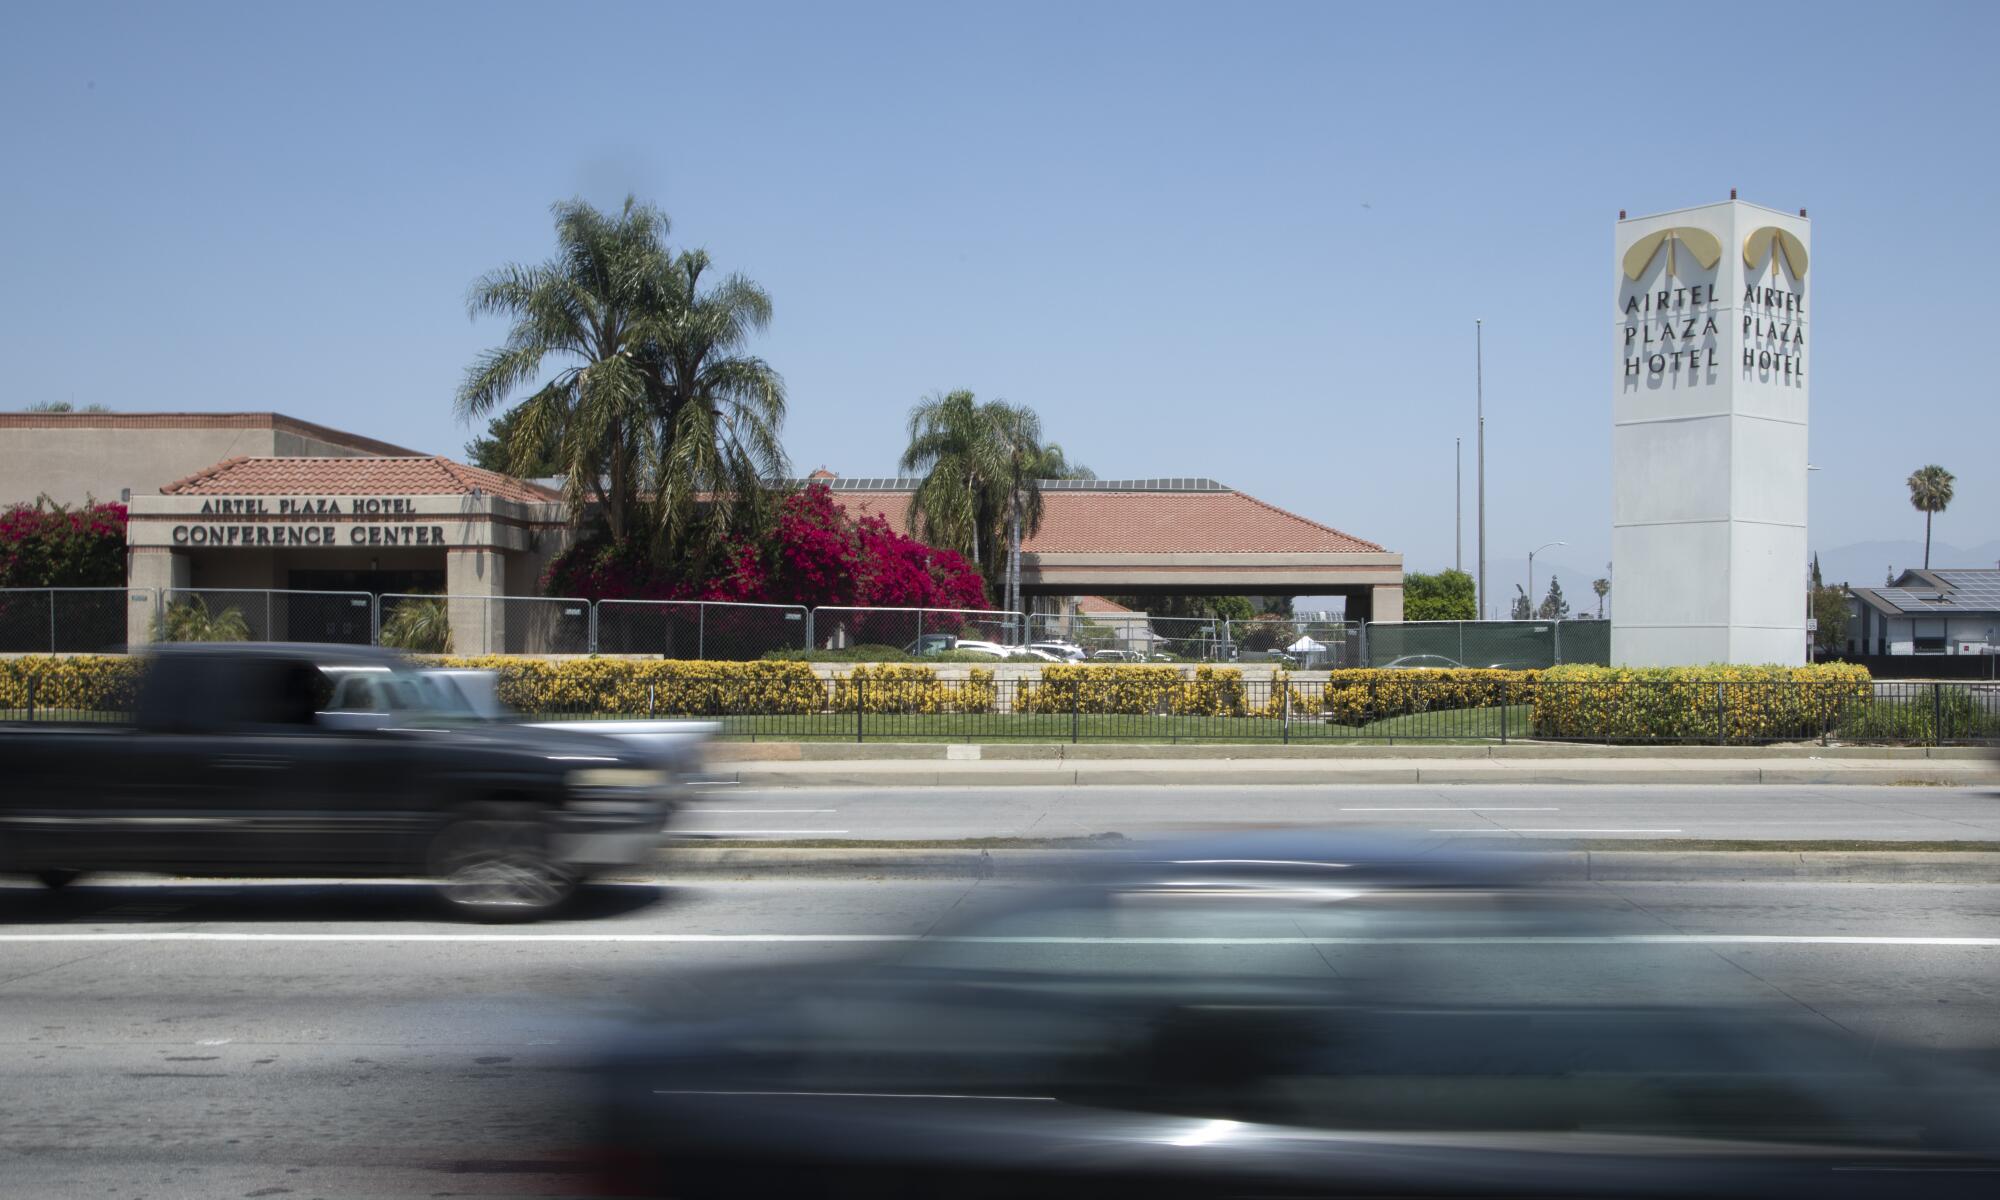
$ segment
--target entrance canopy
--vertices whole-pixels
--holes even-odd
[[[1023,544],[1022,587],[1029,596],[1236,594],[1271,595],[1344,595],[1350,619],[1401,620],[1402,556],[1382,546],[1290,512],[1207,478],[1173,478],[1118,481],[1043,480],[1044,518],[1040,530]],[[906,529],[915,478],[847,479],[823,479],[851,516],[883,515],[896,529]]]

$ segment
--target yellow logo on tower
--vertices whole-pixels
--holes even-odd
[[[1629,280],[1637,281],[1645,274],[1664,246],[1667,256],[1668,276],[1680,278],[1677,250],[1682,248],[1704,270],[1713,269],[1721,258],[1721,243],[1715,235],[1696,227],[1672,227],[1643,236],[1626,251],[1623,261],[1624,273]]]
[[[1804,277],[1808,268],[1808,255],[1802,240],[1792,233],[1774,226],[1763,226],[1751,232],[1743,243],[1742,254],[1745,267],[1762,275],[1764,268],[1760,263],[1774,269],[1781,256],[1792,277],[1796,279]]]

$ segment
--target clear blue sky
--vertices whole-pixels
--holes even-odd
[[[39,5],[14,8],[0,50],[0,342],[9,364],[0,409],[60,399],[129,409],[270,409],[454,455],[471,433],[451,415],[451,394],[467,362],[502,330],[464,315],[465,286],[486,268],[547,255],[550,201],[575,195],[609,206],[631,191],[669,211],[676,239],[765,284],[778,316],[758,348],[787,378],[794,466],[889,474],[909,406],[927,391],[959,387],[1036,406],[1053,436],[1103,476],[1208,475],[1404,552],[1412,570],[1451,564],[1453,435],[1467,438],[1467,562],[1471,563],[1472,319],[1486,319],[1490,557],[1497,563],[1558,537],[1577,597],[1608,556],[1610,357],[1605,304],[1614,217],[1741,196],[1815,218],[1814,545],[1922,535],[1902,478],[1931,460],[1957,472],[1959,493],[1937,536],[1968,547],[1994,537],[1995,315],[1986,243],[2000,193],[1991,129],[2000,110],[2000,5],[1752,8],[1535,4],[1176,5]]]

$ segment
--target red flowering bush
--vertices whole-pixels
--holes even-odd
[[[42,499],[33,504],[17,503],[0,513],[0,587],[120,587],[126,582],[125,560],[127,508],[119,503],[89,504],[74,509]]]
[[[957,553],[931,547],[896,531],[880,516],[852,522],[824,484],[814,484],[782,501],[774,527],[766,537],[732,542],[718,555],[720,566],[705,579],[682,579],[649,562],[635,543],[619,545],[600,538],[579,543],[552,562],[542,582],[546,593],[595,599],[642,598],[843,606],[979,609],[985,606],[983,578]]]

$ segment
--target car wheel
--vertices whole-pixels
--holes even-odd
[[[547,849],[547,832],[540,820],[529,816],[484,815],[456,820],[436,836],[429,863],[443,900],[461,915],[478,921],[531,921],[555,912],[574,896],[580,880],[552,860]]]
[[[72,869],[45,869],[35,873],[35,878],[45,887],[51,889],[60,889],[74,882],[83,875],[81,871]]]

